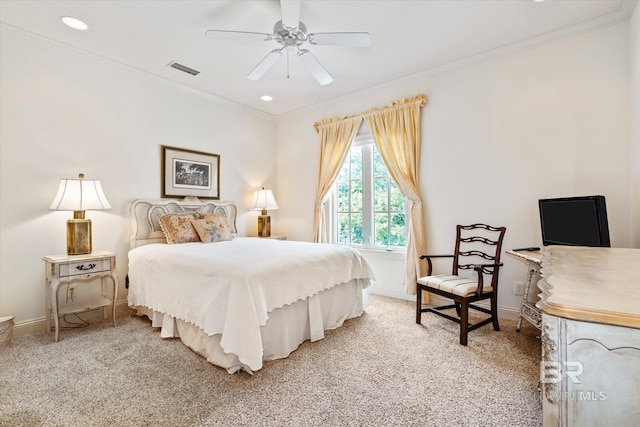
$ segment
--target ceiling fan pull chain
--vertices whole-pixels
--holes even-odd
[[[290,76],[289,71],[289,51],[290,50],[286,49],[286,60],[287,64],[286,69],[287,67],[287,78],[288,80]]]

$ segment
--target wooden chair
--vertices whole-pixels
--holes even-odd
[[[497,313],[497,303],[499,268],[503,265],[500,261],[502,242],[506,231],[506,227],[494,227],[483,224],[474,224],[469,226],[457,225],[457,233],[454,255],[421,255],[421,259],[427,259],[428,265],[427,276],[417,280],[416,323],[421,324],[421,316],[423,312],[431,312],[460,324],[460,345],[467,345],[467,338],[468,332],[492,322],[495,331],[499,331],[499,325]],[[432,258],[454,258],[451,275],[432,275]],[[453,300],[453,304],[435,307],[422,307],[422,294],[423,290]],[[488,314],[491,316],[475,324],[469,324],[469,308]],[[477,279],[459,275],[459,270],[472,270],[476,272]],[[490,309],[471,304],[486,299],[490,299]],[[458,317],[442,312],[454,308]],[[484,276],[490,276],[490,283],[485,283]]]

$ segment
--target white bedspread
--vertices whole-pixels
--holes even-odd
[[[129,286],[128,300],[129,306],[143,306],[195,324],[208,335],[221,334],[221,347],[228,353],[236,354],[239,360],[254,370],[261,369],[263,352],[259,327],[266,324],[270,311],[316,294],[322,290],[356,279],[364,279],[366,287],[373,278],[369,265],[357,251],[346,246],[254,238],[237,238],[230,241],[206,244],[192,243],[174,245],[152,244],[132,249],[129,253]]]

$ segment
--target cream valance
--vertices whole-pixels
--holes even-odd
[[[424,94],[419,94],[413,97],[400,99],[389,104],[384,107],[380,108],[375,107],[360,114],[338,118],[330,118],[314,123],[314,128],[318,134],[320,129],[327,126],[330,126],[344,120],[348,120],[359,117],[363,118],[367,115],[371,115],[383,113],[385,111],[401,110],[407,108],[407,106],[416,105],[419,107],[425,106],[427,98]]]

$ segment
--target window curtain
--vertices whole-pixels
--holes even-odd
[[[314,241],[318,243],[329,242],[330,238],[327,231],[324,204],[344,162],[363,118],[356,116],[342,119],[329,119],[314,124],[314,128],[319,135],[320,145],[320,163],[317,195],[315,203],[314,224]]]
[[[371,131],[375,142],[392,178],[400,190],[408,200],[409,215],[404,275],[403,279],[405,291],[410,294],[416,294],[416,280],[424,275],[424,262],[419,259],[420,255],[426,253],[426,247],[422,209],[422,202],[419,189],[419,169],[421,137],[420,118],[420,108],[425,105],[426,97],[421,94],[415,97],[399,100],[382,109],[374,109],[364,113],[364,118]]]

